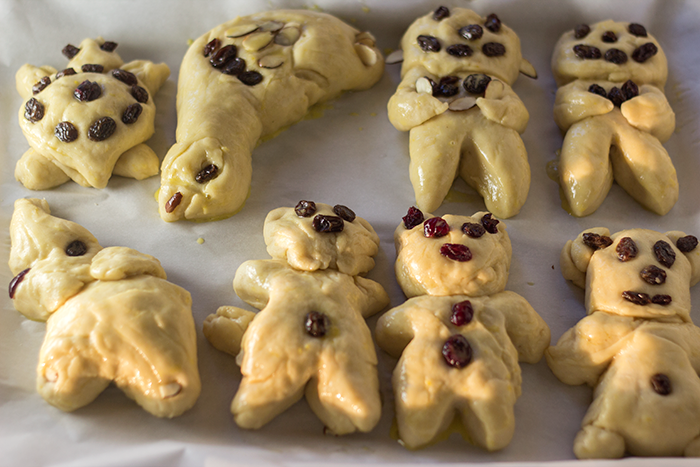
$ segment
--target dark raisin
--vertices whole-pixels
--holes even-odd
[[[424,222],[424,236],[427,238],[437,238],[445,236],[449,234],[450,230],[449,224],[445,220],[440,217],[433,217]]]
[[[81,83],[78,86],[74,91],[74,96],[78,101],[85,102],[89,102],[95,100],[101,96],[102,92],[100,85],[96,82],[92,82],[88,80],[86,80]]]
[[[406,215],[402,218],[404,225],[406,229],[411,229],[420,224],[424,221],[424,216],[422,212],[417,208],[412,206],[408,210]]]
[[[487,87],[491,80],[489,76],[482,74],[472,74],[466,77],[463,84],[466,91],[472,94],[481,94],[485,93]]]
[[[447,258],[455,261],[464,262],[468,261],[472,259],[472,254],[469,248],[462,244],[455,244],[447,243],[442,245],[440,249],[440,253]]]
[[[144,103],[144,104],[148,102],[149,96],[148,92],[143,87],[136,85],[132,85],[131,90],[131,95],[140,103]]]
[[[122,122],[125,124],[132,124],[136,122],[142,112],[142,106],[138,103],[133,103],[128,106],[125,110],[122,116]]]
[[[51,80],[50,77],[46,76],[42,78],[39,81],[33,85],[32,90],[34,96],[44,90],[47,86],[51,84]]]
[[[573,47],[574,52],[576,56],[582,59],[600,59],[602,56],[600,49],[596,47],[582,44],[578,44]]]
[[[344,222],[342,218],[335,216],[320,215],[320,214],[315,216],[312,222],[312,226],[317,232],[326,233],[342,232],[344,228]]]
[[[654,295],[651,299],[652,303],[663,306],[665,306],[669,305],[672,301],[672,297],[670,295],[662,294],[656,294],[658,295]]]
[[[660,285],[665,283],[667,277],[666,272],[662,269],[654,265],[649,265],[642,269],[640,273],[641,278],[646,282],[652,285]]]
[[[608,98],[616,107],[620,107],[622,103],[624,103],[626,99],[624,94],[618,87],[614,87],[610,89],[608,94]]]
[[[441,21],[441,20],[450,16],[450,12],[448,8],[444,6],[440,6],[434,11],[433,15],[433,19],[436,21]]]
[[[452,367],[457,368],[462,368],[466,366],[471,362],[472,356],[472,349],[465,337],[460,334],[450,336],[444,344],[442,350],[442,354],[447,364]]]
[[[458,32],[460,36],[468,40],[476,40],[480,39],[483,35],[483,30],[481,26],[476,24],[471,24],[460,28]]]
[[[254,86],[258,84],[263,81],[263,75],[256,71],[245,71],[241,73],[236,77],[243,83],[248,86]]]
[[[72,123],[65,121],[58,123],[54,131],[56,137],[62,142],[69,143],[75,141],[78,137],[78,130]]]
[[[417,41],[421,49],[425,52],[438,52],[441,50],[441,46],[439,40],[432,36],[422,35],[418,35]]]
[[[652,376],[650,380],[652,388],[657,394],[664,396],[671,394],[672,390],[671,382],[668,376],[664,374],[659,373]]]
[[[681,252],[686,253],[693,251],[697,247],[698,243],[698,239],[693,235],[689,235],[680,238],[677,240],[676,245]]]
[[[482,51],[486,56],[491,57],[503,56],[506,52],[506,47],[502,44],[493,42],[489,42],[482,45]]]
[[[221,72],[228,75],[237,76],[244,72],[246,68],[246,61],[240,57],[236,57],[228,62],[221,70]]]
[[[77,74],[73,68],[67,68],[57,73],[55,77],[57,79],[61,78],[65,76],[69,76]]]
[[[461,230],[468,236],[472,238],[479,238],[484,235],[486,231],[483,225],[481,224],[467,222],[463,224]]]
[[[660,240],[655,243],[653,249],[655,255],[658,261],[664,266],[668,268],[672,267],[675,261],[676,256],[674,251],[671,245],[664,241]]]
[[[112,52],[117,48],[118,44],[118,43],[111,41],[105,41],[100,47],[101,50],[108,52]]]
[[[468,45],[464,44],[454,44],[446,47],[446,52],[450,55],[458,57],[468,57],[473,55],[473,50]]]
[[[617,243],[616,250],[619,261],[626,262],[636,257],[638,253],[638,248],[634,240],[629,237],[624,237]]]
[[[639,95],[639,89],[637,85],[632,80],[628,80],[622,85],[621,89],[626,99],[627,100],[631,99]]]
[[[607,98],[607,94],[604,88],[599,85],[595,84],[591,84],[588,89],[589,92],[599,95],[603,97]]]
[[[604,59],[609,62],[620,65],[626,63],[628,59],[627,54],[621,50],[615,48],[611,48],[606,51],[604,55]]]
[[[85,73],[103,73],[104,69],[104,66],[100,64],[85,64],[81,66],[81,71]]]
[[[500,31],[501,26],[501,22],[499,18],[496,14],[492,13],[487,16],[485,23],[485,27],[491,31],[492,32],[496,33]]]
[[[647,37],[647,33],[646,29],[643,25],[636,23],[630,23],[628,27],[628,31],[633,35],[639,37]]]
[[[609,43],[613,43],[617,41],[618,38],[617,38],[616,34],[612,31],[607,31],[605,32],[604,32],[601,38],[603,42]]]
[[[581,39],[587,36],[590,32],[590,27],[586,24],[580,24],[575,27],[574,32],[574,37],[577,39]]]
[[[316,213],[317,209],[315,203],[312,201],[301,200],[294,208],[296,214],[300,217],[309,217]]]
[[[115,131],[117,127],[116,122],[112,118],[108,117],[102,117],[93,123],[88,130],[87,135],[90,140],[96,142],[103,141],[110,137]]]
[[[120,69],[115,69],[111,71],[112,76],[118,80],[130,86],[137,84],[137,77],[132,73],[128,71]]]
[[[484,226],[485,230],[491,234],[497,234],[498,230],[497,225],[499,224],[499,220],[493,218],[491,213],[486,213],[481,219],[481,224]]]
[[[75,57],[80,51],[80,49],[70,44],[67,44],[62,50],[63,55],[67,57],[69,60]]]
[[[323,313],[312,311],[307,313],[304,319],[304,326],[308,334],[313,337],[319,338],[324,336],[328,331],[331,325],[330,319]]]
[[[83,241],[79,240],[74,240],[65,248],[65,252],[67,256],[75,257],[84,255],[87,253],[88,249],[87,245]]]
[[[181,202],[183,198],[183,195],[179,192],[177,192],[166,202],[165,207],[165,212],[167,213],[171,213],[178,207]]]
[[[608,247],[612,244],[612,239],[607,236],[602,236],[598,234],[587,232],[582,235],[583,243],[592,249],[597,250]]]
[[[459,78],[454,76],[446,76],[448,77],[443,77],[437,85],[433,87],[433,96],[438,97],[451,97],[459,93],[459,88],[457,83],[459,82]]]
[[[236,58],[237,54],[237,48],[234,44],[230,44],[221,48],[214,53],[210,59],[210,63],[212,67],[217,68],[222,68],[230,61]]]
[[[637,305],[641,305],[642,306],[647,305],[652,302],[648,294],[640,292],[629,291],[625,291],[621,294],[623,298]]]
[[[10,299],[14,299],[15,293],[16,293],[16,289],[30,270],[30,268],[27,268],[19,273],[10,281],[9,286],[9,295]]]
[[[464,300],[466,301],[459,302],[453,305],[452,309],[452,313],[450,319],[451,323],[457,326],[462,326],[470,323],[473,319],[474,311],[471,302],[468,300]]]
[[[652,57],[657,54],[658,50],[657,46],[651,42],[644,44],[633,51],[632,55],[632,59],[637,62],[642,63],[646,61]]]
[[[353,222],[356,218],[356,214],[351,209],[346,206],[342,205],[335,205],[333,208],[333,212],[340,217],[345,221],[349,222]]]
[[[202,184],[212,180],[216,178],[219,174],[219,169],[217,165],[213,164],[209,164],[199,171],[195,177],[195,182]]]
[[[34,98],[30,98],[25,104],[25,110],[24,117],[31,122],[35,123],[43,119],[45,110],[43,104]]]
[[[217,38],[215,38],[206,44],[203,50],[203,54],[206,58],[207,57],[212,53],[218,49],[220,45],[220,40]]]

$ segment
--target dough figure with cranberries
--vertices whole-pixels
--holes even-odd
[[[46,401],[62,410],[71,411],[89,404],[112,382],[147,411],[158,417],[176,417],[193,406],[200,393],[200,381],[197,367],[196,336],[189,292],[165,280],[167,276],[156,258],[125,247],[102,248],[92,234],[79,225],[50,215],[48,202],[36,199],[20,199],[15,202],[15,209],[10,226],[11,247],[9,266],[15,276],[10,284],[9,293],[15,308],[29,319],[46,322],[46,335],[40,351],[37,373],[37,389]]]
[[[530,119],[527,109],[511,88],[520,72],[535,78],[536,74],[531,64],[522,58],[519,37],[493,14],[485,18],[468,9],[439,7],[436,11],[418,19],[408,28],[401,42],[403,57],[402,80],[388,104],[389,120],[400,131],[410,131],[410,175],[418,207],[425,211],[433,211],[441,205],[458,174],[484,198],[487,209],[499,217],[506,218],[517,214],[525,201],[529,190],[530,170],[526,150],[520,136]]]
[[[552,62],[552,68],[558,87],[554,110],[555,121],[565,136],[558,162],[559,181],[565,203],[572,214],[579,217],[591,214],[602,204],[614,180],[634,199],[646,208],[660,215],[666,214],[678,199],[678,183],[675,169],[668,154],[661,144],[669,139],[675,129],[675,115],[663,92],[667,77],[667,60],[661,47],[642,25],[608,20],[590,26],[582,24],[562,35],[555,47]]]
[[[594,388],[593,401],[574,440],[574,453],[579,458],[619,458],[626,454],[640,456],[700,456],[700,329],[693,324],[690,317],[691,302],[690,287],[700,281],[700,251],[697,238],[678,231],[662,233],[643,229],[624,230],[611,236],[607,228],[593,228],[585,231],[564,246],[560,259],[563,276],[585,290],[587,316],[562,336],[557,343],[545,351],[549,367],[562,382],[573,385],[586,384]]]
[[[511,255],[511,244],[504,224],[493,218],[490,213],[479,212],[471,216],[424,217],[421,211],[412,207],[395,232],[397,252],[396,273],[399,284],[410,300],[384,314],[378,321],[375,336],[380,347],[399,360],[392,379],[395,398],[399,437],[406,447],[415,448],[428,444],[450,427],[453,419],[458,418],[473,443],[488,450],[503,449],[510,441],[514,432],[514,405],[521,392],[521,371],[517,361],[532,363],[539,361],[550,342],[550,329],[525,299],[516,293],[504,290],[508,277]]]
[[[70,60],[66,69],[59,71],[49,66],[37,67],[26,64],[16,74],[17,90],[24,100],[19,112],[20,126],[31,147],[16,164],[15,177],[26,187],[33,190],[48,189],[72,180],[85,187],[104,188],[113,174],[140,180],[158,174],[159,159],[152,149],[143,143],[154,134],[154,120],[156,112],[153,96],[169,76],[168,66],[138,59],[125,64],[115,51],[117,44],[100,39],[84,39],[79,48],[69,44],[62,51]]]
[[[190,47],[183,60],[179,77],[177,103],[178,123],[176,133],[177,143],[169,150],[162,164],[161,186],[158,198],[160,216],[166,221],[185,219],[215,220],[230,216],[241,209],[249,193],[252,173],[252,151],[263,137],[268,137],[302,119],[312,105],[339,96],[343,91],[368,89],[378,81],[383,73],[384,61],[371,34],[359,31],[330,15],[306,10],[278,10],[238,18],[218,26],[197,39]]]
[[[237,269],[233,288],[242,300],[261,310],[258,314],[235,307],[221,307],[204,321],[204,334],[214,347],[235,356],[243,377],[230,409],[238,426],[249,429],[260,428],[304,396],[312,409],[330,432],[339,435],[360,431],[368,432],[375,426],[381,415],[377,359],[370,331],[365,322],[367,318],[389,305],[389,298],[380,284],[353,274],[368,272],[374,265],[372,258],[378,251],[379,238],[369,224],[345,206],[302,201],[294,208],[280,208],[271,212],[265,222],[265,241],[274,259],[246,261]]]

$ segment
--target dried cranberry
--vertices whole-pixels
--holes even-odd
[[[31,122],[35,123],[43,119],[45,110],[43,104],[34,98],[30,98],[25,105],[25,110],[24,117]]]
[[[641,305],[642,306],[647,305],[651,303],[651,299],[648,294],[640,292],[629,291],[625,291],[621,294],[623,298],[637,305]]]
[[[499,220],[493,218],[491,213],[486,213],[481,219],[481,224],[484,226],[485,230],[491,234],[497,234],[498,230],[497,225],[499,224]]]
[[[422,35],[418,35],[417,41],[421,49],[425,52],[438,52],[441,50],[441,46],[439,40],[432,36]]]
[[[463,85],[466,91],[472,94],[481,94],[485,93],[487,87],[491,80],[489,76],[482,74],[471,74],[465,78]]]
[[[601,38],[603,42],[609,43],[613,43],[617,41],[617,35],[612,31],[607,31],[605,32],[604,32]]]
[[[340,217],[345,221],[349,222],[353,222],[356,218],[356,214],[351,209],[346,206],[342,205],[335,205],[333,208],[333,212]]]
[[[654,295],[651,299],[651,302],[658,305],[665,306],[669,305],[672,301],[672,297],[670,295],[660,294],[656,294],[658,295]]]
[[[206,44],[203,50],[203,55],[207,58],[210,54],[218,49],[220,45],[220,40],[217,38],[215,38]]]
[[[312,227],[318,232],[323,233],[327,233],[342,232],[344,228],[344,222],[342,218],[335,216],[320,215],[320,214],[315,216],[312,222]]]
[[[628,27],[628,31],[633,35],[639,37],[647,37],[647,33],[646,29],[643,25],[636,23],[630,23]]]
[[[202,184],[212,180],[218,177],[219,173],[219,169],[217,165],[213,164],[209,164],[199,171],[195,177],[195,182]]]
[[[468,237],[473,238],[479,238],[484,235],[486,231],[483,225],[481,224],[467,222],[463,224],[461,229]]]
[[[626,262],[636,257],[638,253],[638,248],[636,244],[632,238],[628,237],[624,237],[617,243],[616,250],[619,261]]]
[[[644,44],[633,51],[632,55],[632,59],[639,63],[643,63],[652,57],[657,54],[658,50],[657,46],[650,42],[645,44]]]
[[[472,349],[465,337],[460,334],[450,336],[444,344],[442,350],[442,354],[447,364],[452,367],[457,368],[462,368],[466,366],[471,362],[472,356]]]
[[[65,76],[69,76],[77,74],[73,68],[67,68],[57,73],[55,78],[57,79],[61,78]]]
[[[225,46],[215,52],[210,59],[210,63],[212,67],[217,68],[222,68],[230,61],[236,58],[237,54],[237,47],[232,44]]]
[[[501,26],[501,22],[499,18],[496,14],[492,13],[487,16],[485,23],[485,27],[491,31],[492,32],[496,33],[500,31]]]
[[[618,87],[614,87],[610,89],[608,94],[608,98],[616,107],[620,107],[625,101],[625,95]]]
[[[81,83],[78,86],[74,91],[73,95],[78,101],[85,102],[89,102],[95,100],[101,96],[102,92],[100,85],[96,82],[92,82],[88,80],[86,80]]]
[[[117,127],[116,122],[110,117],[102,117],[93,123],[88,130],[87,135],[90,140],[96,142],[103,141],[110,137],[115,131]]]
[[[595,84],[591,84],[588,89],[589,92],[599,95],[603,97],[607,98],[607,94],[604,88],[599,85]]]
[[[640,273],[641,278],[646,282],[652,285],[660,285],[665,283],[667,277],[666,272],[662,269],[654,265],[649,265],[642,269]]]
[[[589,247],[594,250],[598,250],[609,246],[613,243],[611,238],[607,236],[602,236],[598,234],[587,232],[582,235],[583,243]]]
[[[433,217],[424,222],[424,236],[427,238],[437,238],[445,236],[449,234],[450,228],[447,222],[443,218],[439,217]]]
[[[115,69],[111,71],[112,76],[118,80],[130,86],[137,84],[138,81],[136,76],[132,73],[128,71],[121,69]]]
[[[87,245],[83,241],[79,240],[74,240],[65,248],[65,252],[67,256],[73,257],[82,256],[86,254],[88,250]]]
[[[246,61],[240,57],[236,57],[228,62],[221,70],[222,73],[233,76],[237,76],[244,72],[246,68]]]
[[[237,77],[242,83],[248,86],[254,86],[258,84],[263,81],[263,75],[256,71],[245,71],[240,73]]]
[[[448,8],[444,6],[440,6],[434,11],[433,15],[433,19],[436,21],[440,21],[445,18],[450,16],[450,12]]]
[[[108,52],[112,52],[117,48],[118,44],[118,43],[111,41],[105,41],[100,47],[101,50]]]
[[[587,36],[590,32],[590,27],[586,24],[580,24],[575,27],[574,32],[574,37],[577,39],[581,39]]]
[[[466,301],[459,302],[453,305],[452,309],[452,313],[450,318],[450,322],[456,326],[462,326],[470,323],[473,319],[474,311],[471,302],[468,300],[464,300]]]
[[[10,281],[9,286],[9,295],[10,299],[14,299],[15,293],[16,293],[16,289],[30,270],[30,268],[27,268],[19,273]]]
[[[104,69],[104,66],[99,64],[85,64],[81,66],[81,71],[85,73],[103,73]]]
[[[317,209],[315,203],[312,201],[301,200],[295,207],[295,213],[300,217],[309,217],[316,213]]]
[[[469,248],[462,244],[455,244],[447,243],[442,245],[440,249],[440,253],[447,258],[455,261],[464,262],[468,261],[472,259],[472,254]]]
[[[80,51],[80,49],[70,44],[67,44],[62,50],[63,55],[67,57],[69,60],[75,57]]]
[[[652,388],[657,394],[664,396],[671,394],[672,390],[671,382],[668,376],[664,374],[659,373],[652,376],[650,380]]]
[[[58,123],[55,128],[54,133],[57,138],[62,142],[69,143],[75,141],[78,137],[78,130],[72,123],[65,121]]]
[[[304,319],[304,325],[307,332],[310,336],[318,338],[323,337],[328,331],[331,325],[330,319],[323,313],[312,311],[307,313]]]
[[[504,55],[506,53],[506,49],[504,45],[499,43],[493,42],[489,42],[482,45],[482,51],[486,56],[491,57],[495,57]]]
[[[600,59],[602,56],[600,49],[596,48],[597,47],[582,44],[578,44],[573,47],[574,52],[576,56],[582,59]]]
[[[627,54],[621,50],[615,48],[611,48],[605,52],[604,57],[605,61],[620,65],[626,63],[628,59]]]
[[[128,106],[125,110],[122,116],[122,122],[125,124],[132,124],[136,122],[142,112],[142,106],[138,103],[133,103]]]
[[[51,80],[50,77],[46,76],[42,78],[39,81],[33,85],[32,90],[34,96],[44,90],[47,86],[51,84]]]
[[[698,240],[695,236],[691,235],[687,235],[678,239],[676,243],[677,248],[683,253],[687,253],[692,251],[696,248],[698,244]]]
[[[446,47],[446,52],[450,55],[458,57],[468,57],[473,55],[473,50],[468,45],[464,44],[454,44]]]
[[[653,249],[655,255],[658,261],[664,266],[668,268],[672,267],[675,261],[676,256],[674,251],[672,247],[666,241],[660,240],[655,243]]]
[[[148,92],[143,87],[136,85],[132,85],[131,90],[131,95],[140,103],[144,103],[144,104],[148,102],[149,96]]]
[[[424,216],[422,212],[417,208],[412,206],[408,210],[407,214],[402,218],[404,225],[406,229],[411,229],[420,224],[424,221]]]
[[[480,39],[483,35],[483,30],[481,26],[476,24],[470,24],[470,25],[460,28],[458,32],[460,36],[468,40],[476,40]]]
[[[437,85],[433,87],[433,97],[451,97],[459,93],[459,88],[457,84],[455,84],[459,82],[459,78],[455,76],[446,76],[448,77],[443,77]]]
[[[179,192],[177,192],[166,202],[165,207],[165,212],[167,213],[171,213],[178,207],[181,202],[183,198],[183,195]]]
[[[631,99],[639,95],[639,89],[637,85],[632,80],[628,80],[622,85],[621,89],[626,99],[627,100]]]

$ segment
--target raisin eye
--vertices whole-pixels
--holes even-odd
[[[73,257],[82,256],[86,254],[88,249],[85,243],[80,240],[75,240],[68,245],[65,250],[66,255]]]
[[[676,257],[675,253],[672,247],[666,241],[660,240],[655,243],[653,249],[655,255],[658,261],[664,266],[668,268],[672,267],[675,261]]]
[[[664,396],[671,394],[672,390],[671,382],[668,376],[664,374],[659,373],[652,376],[651,379],[651,384],[654,391],[658,394]]]
[[[311,311],[305,316],[304,325],[307,332],[310,336],[319,338],[325,336],[331,325],[330,319],[325,314],[315,311]]]
[[[333,208],[333,212],[345,221],[349,222],[353,222],[356,218],[356,214],[351,209],[346,206],[342,205],[335,205]]]
[[[316,213],[317,208],[313,201],[301,200],[295,207],[295,212],[297,216],[302,217],[309,217]]]
[[[445,220],[440,217],[433,217],[424,222],[424,236],[427,238],[437,238],[445,236],[450,232],[450,228],[448,224]]]
[[[312,226],[317,232],[324,233],[329,233],[342,232],[344,228],[344,222],[342,218],[335,216],[320,215],[320,214],[315,216],[312,222]]]
[[[407,214],[402,218],[405,228],[409,230],[420,224],[424,222],[424,216],[422,212],[417,208],[412,206],[408,210]]]
[[[471,362],[472,356],[472,350],[470,345],[466,338],[460,334],[456,334],[447,339],[442,349],[442,354],[447,364],[450,366],[458,369],[466,366]]]
[[[590,232],[586,232],[582,236],[583,243],[593,250],[597,250],[605,248],[609,246],[613,243],[611,238],[607,236],[603,236]]]

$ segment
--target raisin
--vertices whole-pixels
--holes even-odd
[[[128,71],[120,69],[114,69],[111,73],[113,77],[122,82],[130,86],[137,84],[137,80],[136,76],[132,73]]]
[[[640,292],[629,291],[625,291],[621,294],[623,298],[637,305],[641,305],[642,306],[647,305],[652,302],[648,294]]]
[[[78,101],[85,102],[89,102],[95,100],[101,96],[102,92],[100,85],[96,82],[92,82],[88,80],[86,80],[81,83],[78,86],[74,91],[73,95]]]
[[[340,217],[345,221],[349,222],[353,222],[356,218],[356,214],[351,209],[346,206],[342,205],[335,205],[333,208],[333,212]]]
[[[212,180],[218,177],[219,173],[219,169],[217,165],[213,164],[209,164],[199,171],[195,177],[195,182],[202,184]]]
[[[317,209],[315,203],[312,201],[301,200],[294,208],[296,214],[300,217],[309,217],[316,213]]]
[[[412,206],[408,210],[406,215],[402,218],[405,228],[409,230],[420,224],[424,222],[424,216],[422,212],[417,208]]]
[[[666,241],[660,240],[655,243],[653,249],[655,255],[658,261],[664,266],[668,268],[672,267],[675,261],[676,256],[674,251],[672,247]]]
[[[639,63],[643,63],[652,57],[657,54],[658,50],[657,46],[650,42],[645,44],[644,44],[633,51],[632,55],[632,59]]]
[[[482,51],[486,56],[491,57],[503,56],[506,52],[506,47],[502,44],[493,42],[489,42],[482,45]]]
[[[442,354],[447,364],[452,367],[457,368],[462,368],[466,366],[471,362],[472,356],[472,350],[466,338],[460,334],[450,336],[444,344],[442,350]]]
[[[695,236],[691,235],[687,235],[678,239],[676,243],[677,248],[683,253],[687,253],[692,251],[696,248],[698,244],[698,240]]]
[[[136,122],[142,112],[142,106],[138,103],[133,103],[128,106],[125,110],[122,116],[122,122],[125,124],[132,124]]]
[[[473,238],[479,238],[484,235],[486,231],[483,225],[481,224],[467,222],[462,225],[461,229],[468,237]]]
[[[344,228],[344,222],[342,218],[335,216],[320,215],[320,214],[315,216],[312,222],[312,227],[318,232],[323,233],[327,233],[342,232]]]
[[[618,257],[618,259],[623,262],[626,262],[636,257],[638,253],[638,248],[634,240],[629,237],[622,237],[616,246],[616,250]]]
[[[473,319],[474,311],[471,302],[468,300],[464,300],[466,301],[459,302],[453,305],[451,314],[450,318],[450,322],[456,326],[462,326],[470,323]]]
[[[481,26],[476,24],[471,24],[460,28],[458,32],[460,36],[468,40],[476,40],[480,39],[483,35],[483,30]]]
[[[498,230],[497,226],[500,222],[498,220],[493,218],[491,213],[486,213],[481,219],[481,224],[484,226],[485,230],[491,234],[497,234]]]
[[[85,64],[81,66],[81,71],[85,73],[103,73],[104,70],[104,66],[99,64]]]
[[[438,39],[432,36],[422,35],[418,35],[417,41],[421,49],[425,52],[438,52],[442,49],[440,43]]]
[[[240,57],[236,57],[228,62],[221,70],[221,72],[228,75],[237,76],[244,72],[246,67],[246,61]]]
[[[670,295],[660,294],[656,294],[658,295],[654,295],[651,299],[652,303],[663,306],[665,306],[669,305],[672,301],[672,297]]]
[[[612,31],[607,31],[605,32],[604,32],[601,38],[603,42],[609,43],[613,43],[617,41],[618,38],[617,38],[616,34]]]
[[[263,75],[256,71],[245,71],[241,73],[236,77],[243,83],[248,86],[254,86],[258,84],[263,81]]]
[[[84,255],[87,253],[88,249],[87,245],[83,241],[79,240],[74,240],[65,248],[65,252],[67,256],[75,257]]]
[[[489,76],[482,74],[472,74],[466,77],[463,84],[466,91],[472,94],[481,94],[485,93],[487,87],[491,80]]]
[[[458,57],[468,57],[473,55],[473,50],[468,45],[464,44],[454,44],[446,47],[446,52],[450,55]]]
[[[105,41],[100,47],[101,50],[108,52],[112,52],[117,48],[118,44],[118,43],[111,41]]]
[[[602,55],[600,49],[596,48],[597,47],[582,44],[578,44],[573,47],[574,52],[576,56],[582,59],[600,59]]]
[[[664,396],[671,394],[672,390],[671,382],[668,376],[664,374],[659,373],[654,375],[650,379],[651,385],[653,390],[658,394]]]
[[[214,38],[204,46],[203,53],[204,57],[207,57],[212,53],[218,49],[220,45],[220,41],[218,38]]]
[[[115,132],[116,128],[116,122],[112,118],[108,117],[102,117],[93,123],[88,130],[87,135],[90,140],[96,142],[103,141],[110,137]]]
[[[165,207],[165,212],[167,213],[171,213],[178,207],[181,202],[183,198],[183,195],[179,192],[177,192],[166,202]]]
[[[62,50],[63,55],[67,57],[69,60],[75,57],[80,51],[80,49],[70,44],[67,44]]]
[[[437,238],[445,236],[449,234],[450,230],[449,224],[445,220],[440,217],[433,217],[424,222],[424,236],[427,238]]]
[[[32,86],[32,91],[34,96],[44,90],[47,86],[51,84],[51,80],[49,76],[45,76]]]
[[[215,52],[210,59],[210,63],[212,67],[217,68],[222,68],[230,61],[236,58],[237,54],[237,47],[232,44],[225,46]]]
[[[595,84],[591,84],[588,90],[590,92],[601,96],[607,98],[607,94],[604,88],[599,85]]]
[[[468,261],[472,259],[472,254],[470,250],[467,246],[460,244],[456,244],[446,243],[441,246],[440,250],[440,254],[450,259],[455,261],[464,262]]]
[[[434,11],[433,15],[433,19],[436,21],[441,21],[441,20],[450,16],[450,12],[448,8],[444,6],[440,6]]]
[[[69,143],[75,141],[78,137],[78,130],[71,122],[63,121],[56,125],[54,132],[56,137],[62,142]]]
[[[437,85],[433,87],[433,97],[451,97],[459,93],[459,88],[457,84],[455,84],[459,82],[459,78],[455,76],[446,76],[448,77],[443,77]]]
[[[592,249],[597,250],[608,247],[612,244],[612,239],[607,236],[602,236],[598,234],[587,232],[582,235],[583,243]]]
[[[486,28],[495,33],[499,32],[501,27],[501,22],[498,16],[494,13],[488,15],[484,24]]]
[[[641,278],[646,282],[652,285],[660,285],[665,283],[667,277],[666,272],[662,269],[654,265],[649,265],[642,269],[640,273]]]
[[[630,23],[628,27],[628,31],[633,35],[639,37],[647,37],[647,33],[646,29],[643,25],[636,23]]]
[[[142,87],[135,84],[131,88],[131,95],[140,103],[144,103],[144,104],[148,102],[149,96],[148,92]]]
[[[24,117],[31,122],[35,123],[43,119],[45,110],[43,104],[34,98],[30,98],[25,105],[25,110]]]
[[[581,39],[587,36],[590,32],[590,27],[586,24],[580,24],[575,27],[574,32],[574,37],[577,39]]]
[[[55,78],[57,79],[61,78],[65,76],[69,76],[77,74],[73,68],[67,68],[57,73]]]
[[[626,63],[628,59],[627,54],[621,50],[615,48],[611,48],[606,51],[604,55],[605,61],[620,65]]]
[[[608,94],[608,98],[616,107],[620,107],[621,105],[625,100],[625,96],[623,92],[618,88],[616,87],[612,87],[614,88],[611,88]]]
[[[637,85],[632,80],[628,80],[622,85],[621,89],[624,95],[626,100],[628,100],[638,96],[639,94],[639,89]]]
[[[328,331],[331,325],[330,319],[323,313],[312,311],[307,313],[304,319],[304,326],[308,334],[313,337],[319,338],[324,336]]]
[[[9,295],[10,299],[14,299],[15,293],[16,293],[16,289],[30,270],[30,268],[27,268],[19,273],[10,281],[9,286]]]

